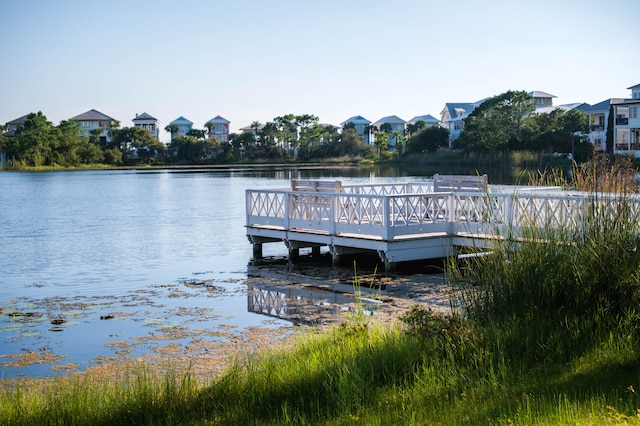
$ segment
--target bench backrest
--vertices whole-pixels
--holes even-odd
[[[330,181],[308,180],[299,180],[291,179],[291,188],[293,191],[314,192],[322,192],[337,193],[341,192],[341,181]]]
[[[480,176],[476,175],[442,175],[436,174],[433,176],[434,186],[434,192],[463,191],[478,191],[487,192],[488,186],[488,179],[486,174]]]

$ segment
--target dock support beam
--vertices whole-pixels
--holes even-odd
[[[259,261],[263,259],[263,247],[262,243],[254,243],[252,244],[253,248],[253,260],[255,261]]]
[[[383,251],[379,251],[378,254],[381,260],[384,262],[385,272],[389,273],[390,272],[395,272],[397,268],[397,262],[393,262],[389,260],[385,252]]]
[[[299,261],[299,248],[295,248],[289,247],[289,263],[298,263]]]

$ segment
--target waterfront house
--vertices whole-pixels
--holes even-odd
[[[366,144],[369,145],[371,144],[371,127],[370,129],[371,121],[359,115],[350,118],[341,123],[341,126],[343,129],[347,126],[353,125],[353,127],[356,131],[363,139]]]
[[[80,127],[82,135],[87,137],[90,136],[93,130],[100,130],[99,137],[99,141],[102,143],[106,143],[110,142],[110,137],[109,133],[112,128],[117,127],[119,121],[94,109],[88,111],[71,118],[68,120],[77,122]]]
[[[139,127],[150,132],[158,141],[159,139],[160,121],[145,112],[141,114],[136,114],[135,118],[132,121],[135,127]]]
[[[589,132],[588,137],[595,150],[600,151],[606,151],[606,134],[609,117],[610,106],[615,103],[623,102],[626,99],[620,98],[611,98],[587,107],[579,107],[579,109],[587,114],[589,118]]]
[[[397,116],[393,115],[391,116],[387,116],[380,119],[372,125],[382,132],[385,127],[387,128],[388,140],[388,150],[392,152],[396,150],[396,146],[398,137],[396,131],[403,137],[405,134],[405,129],[406,121]]]
[[[640,158],[640,119],[638,115],[638,109],[640,109],[640,84],[627,88],[632,91],[632,95],[631,99],[626,99],[620,102],[612,103],[615,117],[613,139],[614,154],[622,154],[631,155],[636,158]]]
[[[440,125],[449,131],[449,148],[452,148],[452,142],[458,139],[464,127],[464,119],[478,106],[486,99],[483,99],[474,103],[446,103],[440,114],[441,118],[440,121]]]
[[[181,116],[171,122],[168,127],[175,129],[171,131],[171,140],[178,136],[184,136],[192,130],[193,126],[193,122],[187,119]]]
[[[208,137],[217,139],[220,143],[228,143],[229,139],[229,127],[230,121],[224,118],[219,115],[206,122],[205,126],[208,130]]]
[[[538,110],[543,109],[542,112],[551,112],[549,111],[545,110],[553,106],[553,99],[557,96],[549,94],[545,92],[539,91],[532,91],[527,93],[533,98],[533,102],[537,111]]]
[[[6,137],[14,137],[17,129],[20,127],[24,127],[26,120],[29,115],[28,113],[27,115],[25,115],[10,121],[6,123],[6,129],[4,133],[2,135]]]

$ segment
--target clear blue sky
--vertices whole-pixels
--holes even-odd
[[[472,102],[511,90],[539,90],[556,95],[555,104],[579,102],[596,103],[612,97],[629,97],[628,87],[640,83],[640,3],[636,0],[615,0],[608,2],[585,0],[492,1],[362,0],[248,0],[216,1],[114,0],[109,2],[89,0],[6,0],[0,13],[0,37],[3,59],[0,68],[0,120],[1,124],[31,112],[42,111],[54,124],[94,108],[130,126],[136,113],[147,112],[160,120],[163,127],[181,115],[193,121],[196,129],[218,114],[230,120],[232,132],[257,120],[263,123],[283,114],[315,114],[322,123],[338,124],[356,114],[375,121],[384,116],[397,115],[405,120],[428,113],[438,118],[445,102]]]

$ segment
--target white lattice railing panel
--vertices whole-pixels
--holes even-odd
[[[337,220],[341,223],[347,223],[357,225],[382,225],[384,221],[384,198],[377,196],[347,195],[342,194],[338,198],[338,211]]]

